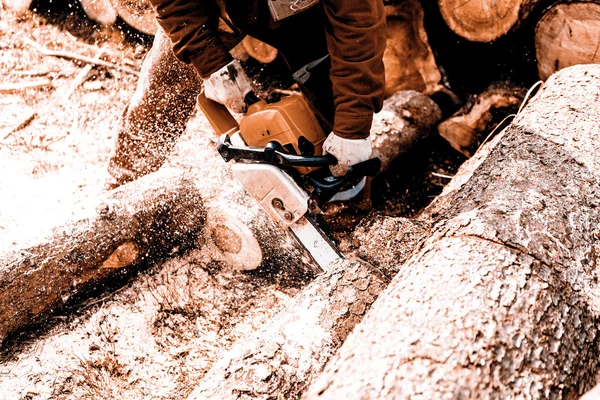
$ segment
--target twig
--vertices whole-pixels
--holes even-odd
[[[64,96],[64,100],[67,101],[74,92],[87,78],[87,76],[93,67],[91,63],[82,68],[81,70],[76,76],[71,83],[67,92]],[[99,60],[105,53],[104,49],[101,49],[94,58],[94,60]]]
[[[2,140],[4,140],[8,139],[13,133],[18,131],[24,128],[32,122],[33,120],[37,115],[36,111],[31,111],[31,112],[23,121],[6,133]]]
[[[25,82],[14,83],[0,84],[0,92],[10,92],[18,90],[22,90],[32,88],[36,88],[49,87],[53,86],[52,80],[48,79],[41,79],[41,80]]]
[[[432,175],[438,177],[448,179],[453,179],[453,177],[448,175],[432,172],[431,173]]]
[[[70,59],[94,65],[98,65],[128,73],[139,77],[139,72],[131,68],[124,66],[101,60],[97,60],[91,57],[81,55],[76,53],[61,51],[55,51],[45,48],[31,39],[24,37],[23,41],[33,47],[44,56],[51,56]]]

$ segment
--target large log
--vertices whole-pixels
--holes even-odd
[[[452,30],[460,36],[474,42],[490,42],[502,36],[518,26],[529,14],[541,0],[485,0],[475,1],[453,0],[438,0],[439,9],[445,21]]]
[[[545,80],[553,73],[563,68],[579,64],[588,64],[600,62],[600,54],[599,50],[600,42],[600,2],[570,2],[557,4],[550,8],[538,22],[535,29],[535,47],[540,79]]]
[[[600,319],[600,300],[596,267],[598,255],[600,214],[600,66],[578,66],[566,69],[551,77],[541,91],[488,151],[487,157],[475,157],[459,175],[456,182],[423,215],[437,221],[434,233],[406,263],[310,389],[308,398],[407,398],[417,395],[424,398],[568,398],[592,387],[599,367],[598,330]]]
[[[64,304],[68,299],[93,283],[125,269],[133,269],[141,263],[150,263],[168,255],[172,252],[193,246],[201,233],[205,218],[205,212],[200,195],[193,181],[187,176],[166,171],[136,181],[96,199],[71,221],[55,229],[38,244],[29,245],[0,255],[0,343],[8,335],[22,328],[34,320],[47,315],[55,308]]]

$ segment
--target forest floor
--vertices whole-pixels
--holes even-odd
[[[76,306],[58,310],[48,321],[8,339],[0,358],[0,391],[3,399],[156,398],[184,398],[199,381],[221,352],[254,330],[278,310],[279,306],[298,291],[300,283],[287,283],[278,276],[225,270],[199,248],[142,272],[120,287],[97,291]],[[137,75],[101,67],[93,67],[82,84],[72,85],[85,65],[67,59],[42,55],[30,41],[49,49],[67,51],[94,58],[102,50],[104,60],[138,70],[151,43],[151,37],[131,35],[120,27],[99,27],[87,21],[75,6],[73,13],[37,11],[17,17],[0,6],[0,88],[9,84],[46,81],[44,87],[13,90],[0,90],[0,251],[20,248],[51,233],[51,228],[67,221],[86,200],[101,193],[107,176],[106,167],[122,112],[135,88]],[[374,206],[378,212],[407,216],[416,214],[436,196],[463,160],[437,137],[420,150],[401,162],[375,182]],[[202,160],[206,166],[207,182],[214,182],[216,197],[223,182],[232,180],[224,164],[215,151],[215,141],[204,118],[197,116],[190,121],[187,132],[178,144],[169,163],[191,157]],[[343,233],[332,231],[333,235],[343,237]]]

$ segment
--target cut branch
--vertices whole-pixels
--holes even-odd
[[[125,72],[139,77],[139,71],[133,69],[128,67],[97,59],[70,52],[62,51],[55,51],[47,49],[29,38],[24,38],[23,41],[33,47],[44,56],[51,56],[69,59],[89,64],[96,65]]]

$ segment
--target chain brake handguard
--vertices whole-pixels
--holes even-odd
[[[290,154],[279,142],[270,142],[264,147],[240,147],[232,145],[229,135],[222,135],[219,139],[217,150],[226,162],[233,160],[243,163],[262,163],[276,166],[286,171],[309,195],[311,199],[319,206],[323,205],[337,193],[347,188],[355,186],[366,176],[374,176],[379,172],[381,165],[379,158],[373,158],[350,166],[345,176],[337,177],[333,176],[328,168],[322,168],[335,164],[338,160],[332,155],[328,154],[319,156]],[[302,176],[294,167],[310,167],[320,168]]]

